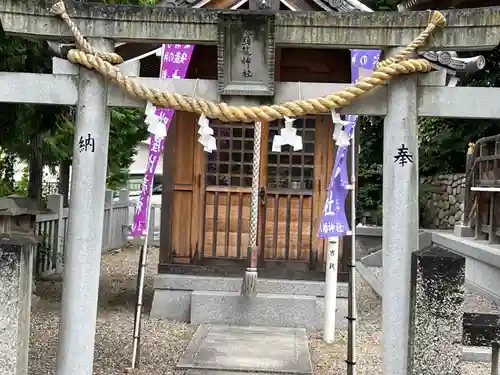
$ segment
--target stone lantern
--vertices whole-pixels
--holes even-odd
[[[2,375],[28,375],[28,355],[33,264],[33,255],[35,246],[40,242],[35,234],[36,215],[47,211],[38,208],[35,202],[30,201],[22,197],[14,196],[0,197],[0,365]]]

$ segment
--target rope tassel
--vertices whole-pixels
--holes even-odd
[[[397,55],[380,62],[371,76],[362,78],[353,86],[332,94],[322,97],[291,101],[282,104],[255,106],[231,106],[227,104],[189,97],[156,89],[148,88],[136,80],[124,75],[115,65],[123,62],[122,58],[115,53],[104,53],[95,50],[83,36],[68,14],[63,1],[59,1],[51,9],[52,13],[60,17],[68,26],[75,38],[78,49],[68,50],[67,59],[71,62],[97,71],[107,79],[124,89],[128,94],[151,103],[157,106],[188,112],[192,112],[225,122],[260,122],[271,121],[287,117],[294,118],[328,113],[335,109],[350,105],[355,99],[401,74],[420,73],[430,72],[432,68],[430,63],[424,59],[408,59],[407,57],[418,48],[424,45],[426,41],[436,28],[444,26],[445,18],[440,12],[434,11],[427,27],[421,34]]]

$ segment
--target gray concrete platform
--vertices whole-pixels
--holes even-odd
[[[189,375],[202,375],[206,374],[215,375],[243,373],[248,374],[271,374],[312,375],[312,368],[305,329],[266,327],[239,327],[228,325],[221,325],[201,324],[176,367],[187,370]]]
[[[234,292],[193,291],[191,298],[191,311],[190,320],[192,324],[200,324],[204,323],[215,324],[228,324],[244,326],[264,326],[305,328],[309,330],[323,329],[324,303],[324,298],[319,298],[312,296],[276,294],[258,294],[254,297],[250,298],[242,296],[238,293]],[[347,312],[347,299],[338,298],[337,303],[336,325],[337,329],[345,329],[347,323],[345,319]]]
[[[212,291],[237,292],[241,290],[242,277],[228,277],[169,274],[156,274],[154,281],[154,290],[166,290],[189,291],[199,290]],[[257,284],[257,293],[286,294],[291,294],[317,296],[324,296],[324,281],[291,280],[285,279],[268,279],[259,277]],[[346,283],[338,283],[337,296],[343,298],[347,298],[348,289]]]
[[[314,330],[323,328],[324,306],[324,282],[313,281],[259,278],[257,286],[258,297],[252,302],[242,300],[240,296],[241,278],[166,274],[160,274],[155,277],[154,287],[155,289],[151,312],[151,317],[164,318],[196,324],[206,323],[224,324],[259,325],[281,327],[300,327]],[[337,291],[337,317],[336,328],[341,329],[347,328],[347,283],[339,283]],[[286,305],[290,311],[295,311],[295,316],[283,312]]]

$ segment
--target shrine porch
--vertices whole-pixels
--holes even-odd
[[[323,325],[324,305],[324,282],[317,281],[259,278],[257,286],[257,296],[253,298],[240,296],[240,292],[243,274],[239,277],[201,276],[189,275],[160,274],[156,276],[154,284],[155,291],[151,313],[153,317],[167,318],[197,324],[203,323],[243,325],[287,327],[300,327],[312,330],[321,329]],[[337,319],[336,324],[339,329],[346,329],[345,316],[347,312],[347,283],[340,283],[337,292]]]

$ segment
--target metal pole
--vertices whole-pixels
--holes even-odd
[[[62,293],[61,319],[60,323],[56,370],[56,375],[92,375],[95,339],[101,254],[103,237],[104,211],[109,135],[109,114],[107,106],[107,84],[101,75],[85,68],[80,68],[78,88],[79,97],[77,106],[72,164],[71,193],[69,216],[68,240],[64,258],[64,273]],[[100,39],[92,41],[96,48],[104,52],[113,51],[113,43],[107,40]]]
[[[491,365],[491,375],[499,375],[499,351],[500,347],[496,345],[494,345],[492,346]]]
[[[149,235],[152,200],[153,183],[151,184],[149,195],[146,222],[146,230],[143,247],[142,246],[139,259],[136,292],[136,303],[134,321],[132,355],[131,368],[134,369],[139,367],[140,348],[140,339],[141,323],[143,300],[143,294],[147,261],[147,251]]]
[[[356,261],[356,193],[356,164],[357,156],[356,129],[353,129],[351,145],[351,252],[348,267],[349,278],[348,289],[348,314],[347,318],[348,322],[348,342],[347,365],[347,371],[348,375],[356,375],[356,321],[357,317],[356,296],[356,275],[355,271]]]

